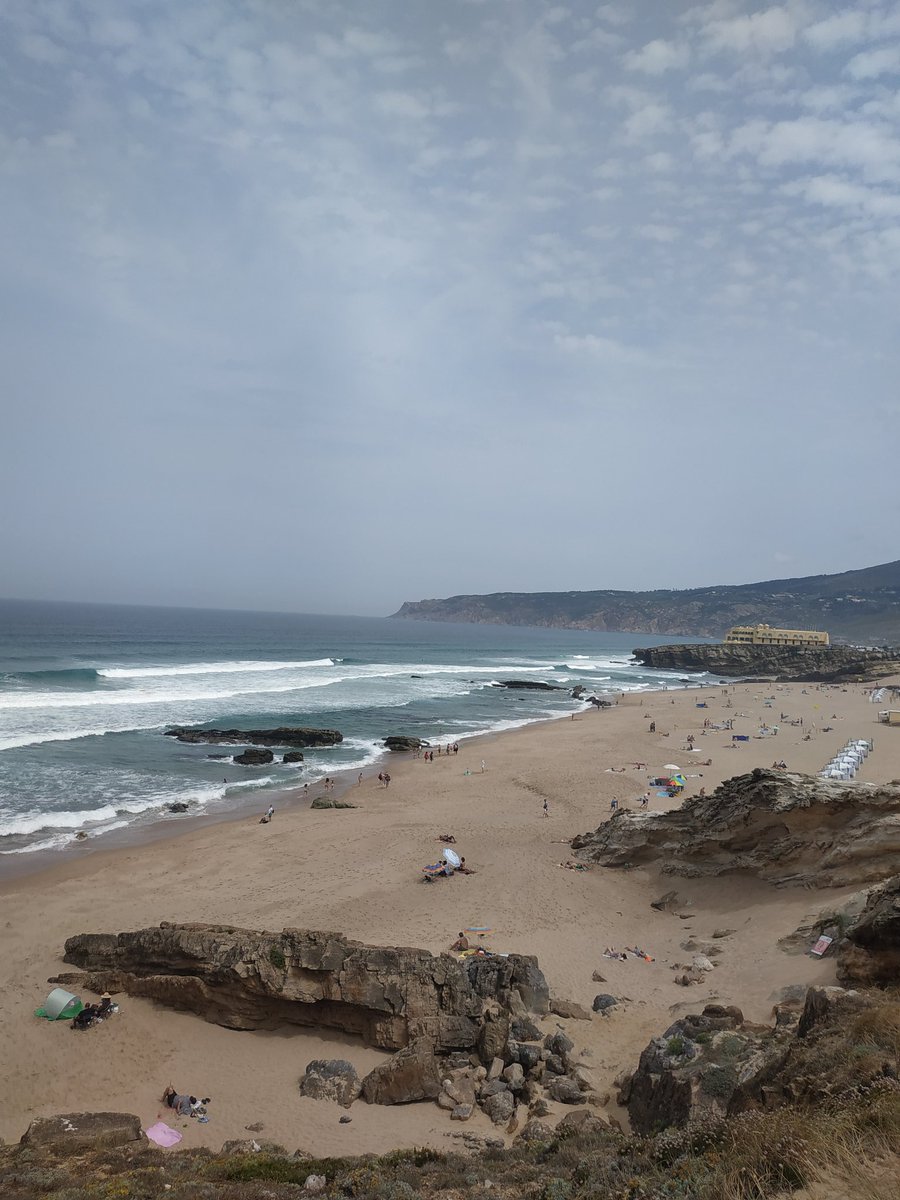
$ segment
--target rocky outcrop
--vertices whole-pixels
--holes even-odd
[[[640,664],[652,669],[667,669],[685,672],[704,672],[723,677],[771,677],[785,681],[827,682],[874,679],[900,671],[900,650],[869,650],[841,646],[819,647],[799,647],[723,644],[659,646],[634,650],[633,654]]]
[[[21,1144],[31,1148],[63,1155],[80,1154],[86,1151],[119,1147],[135,1143],[147,1143],[142,1131],[140,1117],[132,1114],[115,1112],[79,1112],[34,1119],[21,1139]]]
[[[233,762],[240,765],[255,766],[268,765],[274,761],[274,756],[271,750],[265,749],[254,749],[250,748],[234,756]]]
[[[900,782],[881,785],[835,781],[781,771],[761,769],[727,780],[709,796],[687,798],[681,808],[664,813],[622,812],[596,830],[575,838],[571,844],[578,857],[610,867],[628,867],[656,863],[663,872],[692,878],[746,872],[774,883],[824,887],[841,887],[880,880],[896,872],[900,845]]]
[[[304,761],[304,757],[301,751],[289,751],[283,754],[282,763],[286,765],[299,764]]]
[[[106,990],[148,997],[168,1006],[196,1013],[208,1021],[234,1029],[270,1029],[289,1024],[338,1030],[358,1036],[370,1045],[395,1052],[421,1037],[428,1038],[437,1052],[478,1049],[488,1012],[506,1014],[525,1010],[547,1012],[548,988],[535,959],[524,956],[459,959],[415,949],[366,946],[335,933],[288,929],[279,934],[208,925],[164,925],[121,934],[81,934],[66,940],[65,961],[82,969],[86,974],[59,976],[59,982],[99,992]]]
[[[316,797],[311,803],[310,808],[315,810],[336,809],[355,809],[357,806],[347,801],[339,799],[331,795],[325,795]]]
[[[385,738],[384,743],[385,748],[394,752],[405,752],[414,751],[430,744],[427,741],[414,736],[393,735]]]
[[[274,729],[254,730],[229,729],[225,730],[190,727],[173,727],[165,730],[165,736],[173,737],[181,742],[191,744],[240,744],[245,743],[276,748],[287,746],[308,748],[334,745],[343,741],[343,736],[338,730],[292,727],[279,727]]]
[[[502,688],[517,690],[537,690],[541,691],[562,690],[559,686],[540,681],[524,680],[507,680],[494,682],[491,686]]]
[[[900,984],[900,875],[896,875],[870,892],[862,914],[849,930],[839,946],[837,971],[840,982],[854,986],[895,986]]]

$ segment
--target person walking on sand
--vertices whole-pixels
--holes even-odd
[[[266,816],[268,821],[271,821],[274,815],[275,811],[274,806],[270,804],[267,810]]]
[[[618,810],[618,798],[613,797],[610,802],[610,813],[615,814]]]
[[[361,786],[363,779],[363,773],[359,771],[357,785]]]
[[[486,769],[486,763],[484,759],[482,759],[481,762],[481,773],[484,773]]]
[[[549,815],[549,803],[547,798],[544,798],[543,803],[543,817],[548,819]]]

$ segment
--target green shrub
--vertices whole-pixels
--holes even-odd
[[[279,970],[284,970],[286,963],[286,959],[282,950],[276,946],[271,946],[269,953],[269,959],[272,966]]]
[[[685,1053],[686,1047],[685,1039],[681,1035],[676,1035],[669,1039],[667,1043],[666,1050],[668,1055],[674,1057],[680,1057]]]

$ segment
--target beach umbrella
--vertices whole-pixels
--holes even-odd
[[[452,867],[457,868],[460,866],[460,859],[454,850],[445,847],[442,851],[442,856]]]
[[[681,768],[676,764],[664,764],[662,769],[676,773],[681,773]]]

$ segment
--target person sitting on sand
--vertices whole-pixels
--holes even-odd
[[[443,843],[448,844],[455,844],[457,839],[452,835],[440,835],[436,840]]]
[[[460,859],[460,864],[456,869],[457,873],[461,873],[465,875],[471,875],[475,874],[474,869],[470,868],[466,865],[466,860],[463,855]]]
[[[627,961],[627,956],[624,952],[620,952],[608,946],[603,952],[603,956],[609,959],[624,961]]]
[[[460,931],[456,940],[449,949],[454,952],[459,952],[468,951],[470,947],[468,939],[462,931]]]
[[[168,1085],[161,1100],[179,1116],[194,1116],[194,1105],[199,1103],[196,1097],[177,1093],[173,1086]]]

